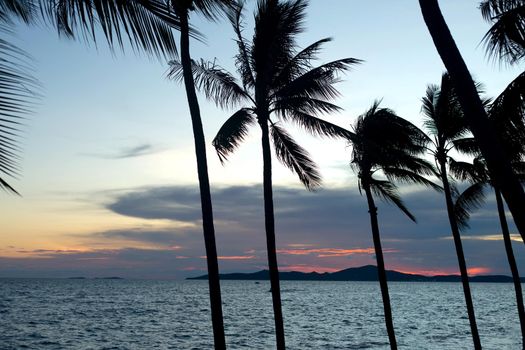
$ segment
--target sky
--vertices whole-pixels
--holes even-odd
[[[168,62],[134,53],[128,48],[111,52],[102,40],[97,45],[60,38],[50,27],[18,25],[13,41],[31,54],[34,74],[42,83],[42,96],[23,129],[20,179],[11,181],[22,197],[0,193],[0,277],[69,277],[73,276],[181,279],[206,273],[191,123],[183,86],[166,78]],[[438,84],[444,68],[424,24],[417,1],[310,0],[304,33],[297,38],[300,48],[327,36],[333,38],[319,57],[319,64],[344,57],[360,58],[365,62],[353,68],[338,85],[341,95],[335,102],[345,111],[323,118],[347,128],[377,99],[403,117],[422,127],[421,100],[428,84]],[[277,244],[280,269],[287,271],[332,271],[375,263],[366,202],[357,189],[357,181],[349,166],[351,148],[344,141],[317,139],[290,124],[290,133],[310,152],[323,174],[323,188],[309,193],[290,171],[274,160],[274,186]],[[262,187],[262,159],[259,130],[253,127],[248,138],[223,167],[209,142],[233,110],[220,110],[199,94],[205,132],[221,272],[249,272],[267,268],[264,231]],[[378,204],[381,233],[387,269],[424,274],[458,273],[457,263],[442,195],[423,188],[402,186],[403,199],[419,221],[415,225],[397,209],[383,203]],[[520,71],[520,67],[508,67],[486,57],[481,39],[490,26],[481,18],[477,0],[440,0],[443,14],[474,78],[483,83],[487,96],[496,96]],[[493,196],[488,196],[486,205],[472,216],[471,228],[462,235],[470,274],[509,274]],[[206,35],[206,43],[192,41],[192,57],[214,61],[232,72],[235,49],[232,30],[227,22],[209,23],[194,15],[191,22]],[[248,1],[246,16],[246,37],[252,36],[254,1]],[[525,253],[512,225],[519,268],[525,268]]]

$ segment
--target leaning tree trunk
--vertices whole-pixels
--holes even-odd
[[[436,48],[453,82],[467,122],[479,146],[494,181],[500,189],[505,199],[524,242],[525,242],[525,193],[518,179],[512,169],[510,161],[503,149],[483,107],[474,83],[466,65],[454,41],[440,10],[437,0],[419,0],[421,9],[425,22],[432,37]]]
[[[280,290],[280,286],[276,247],[274,212],[273,200],[272,179],[271,150],[270,146],[268,124],[268,119],[263,116],[259,116],[259,122],[262,132],[263,168],[263,183],[264,197],[265,223],[268,259],[272,298],[275,324],[277,350],[285,350],[285,339]]]
[[[206,149],[206,145],[192,71],[189,42],[188,10],[180,12],[181,26],[181,38],[180,42],[181,58],[185,85],[192,123],[193,130],[199,182],[203,223],[203,229],[207,261],[209,289],[213,330],[215,349],[226,349],[222,309],[221,292],[220,287],[218,261],[216,246],[211,197],[209,180],[207,166]]]
[[[441,174],[441,178],[445,195],[448,215],[455,246],[461,277],[470,325],[475,350],[482,349],[476,321],[474,308],[469,283],[469,281],[461,238],[459,230],[455,216],[454,205],[452,198],[450,186],[447,175],[445,160],[441,159],[439,162]]]
[[[516,296],[516,300],[522,336],[522,348],[525,348],[525,312],[520,278],[516,261],[514,256],[510,234],[506,219],[503,201],[499,189],[495,188],[494,187],[499,217],[507,256],[513,279],[514,287]]]
[[[397,343],[395,335],[394,327],[389,294],[385,266],[381,244],[377,216],[377,210],[369,185],[364,185],[369,209],[375,252],[377,262],[378,276],[382,296],[384,311],[385,321],[390,344],[391,350],[397,350]]]

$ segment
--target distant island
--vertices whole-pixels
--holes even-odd
[[[124,278],[116,276],[104,277],[95,277],[89,278],[82,276],[75,276],[73,277],[68,277],[67,279],[81,280],[90,279],[96,279],[113,280],[119,280],[124,279]]]
[[[331,273],[326,272],[322,273],[313,272],[307,273],[293,271],[289,272],[279,272],[280,280],[305,281],[377,281],[377,267],[373,265],[367,265],[362,267],[350,268]],[[387,270],[387,280],[394,282],[398,281],[405,282],[461,282],[461,275],[443,275],[427,276],[415,274],[409,274],[391,270]],[[254,273],[238,273],[220,274],[220,280],[269,280],[269,270],[262,270]],[[503,275],[480,275],[469,277],[470,282],[501,283],[510,283],[513,281],[511,277]],[[209,275],[202,275],[202,276],[186,278],[188,280],[207,280]],[[521,282],[525,282],[525,278],[521,278]]]

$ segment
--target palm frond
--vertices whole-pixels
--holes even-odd
[[[280,114],[284,120],[290,120],[302,127],[314,136],[324,136],[334,138],[342,138],[351,141],[354,137],[354,133],[327,121],[324,120],[298,110],[291,109]]]
[[[201,59],[200,61],[196,61],[192,60],[192,71],[196,87],[199,91],[203,91],[207,99],[213,100],[217,106],[224,108],[235,105],[244,100],[249,100],[249,95],[238,84],[235,78],[229,73],[213,62],[207,62]],[[175,59],[169,62],[170,68],[168,74],[168,78],[181,82],[183,81],[183,69],[182,64],[179,59]]]
[[[152,54],[160,58],[176,56],[177,52],[173,29],[180,30],[180,24],[179,19],[166,1],[160,0],[117,0],[113,1],[101,0],[40,0],[42,12],[50,23],[63,35],[72,38],[79,37],[97,43],[97,29],[100,28],[107,42],[112,49],[116,46],[123,48],[125,38],[135,50]]]
[[[455,149],[461,153],[472,156],[476,156],[476,155],[480,154],[480,150],[475,138],[471,137],[467,137],[463,138],[452,140],[452,144],[454,148]]]
[[[402,183],[413,183],[423,185],[431,188],[437,191],[443,191],[443,188],[416,172],[407,169],[399,168],[393,168],[385,167],[387,168],[382,168],[383,172],[389,181],[393,182],[394,181]]]
[[[296,45],[296,36],[304,30],[304,20],[306,13],[307,2],[302,0],[291,0],[286,2],[274,1],[258,1],[255,19],[255,32],[253,37],[250,55],[251,65],[253,68],[254,74],[259,82],[265,81],[268,85],[276,75],[290,60],[293,56],[293,50]]]
[[[26,23],[30,22],[34,19],[36,12],[37,8],[35,0],[2,0],[0,3],[0,22],[7,23],[11,22],[13,18],[19,19]]]
[[[448,161],[448,165],[450,175],[461,181],[467,181],[471,183],[482,182],[487,181],[488,174],[480,173],[475,165],[471,163],[461,161],[457,161],[450,157]]]
[[[327,63],[312,69],[275,91],[274,94],[276,99],[281,99],[300,96],[328,100],[332,99],[340,95],[334,85],[340,81],[338,73],[350,70],[353,65],[359,64],[361,60],[350,58],[346,58]]]
[[[219,19],[224,16],[227,16],[230,11],[235,9],[238,5],[237,1],[233,0],[192,0],[193,5],[196,10],[202,15],[209,20],[215,21]]]
[[[488,0],[482,2],[480,6],[483,16],[487,21],[493,24],[483,38],[487,52],[490,56],[497,57],[511,64],[515,64],[525,57],[525,2],[522,0]]]
[[[408,218],[414,222],[416,222],[416,219],[412,213],[407,209],[399,195],[398,190],[396,185],[389,181],[372,179],[370,181],[370,187],[374,194],[384,201],[389,202],[397,206]]]
[[[235,57],[235,65],[241,77],[242,82],[245,89],[253,87],[255,83],[255,79],[250,60],[251,47],[243,36],[243,28],[244,24],[242,20],[243,9],[242,2],[228,12],[228,17],[236,35],[236,41],[238,48],[238,52]]]
[[[271,126],[271,134],[277,157],[283,164],[297,174],[300,180],[308,190],[314,190],[321,185],[321,177],[315,163],[310,157],[307,151],[297,144],[288,133],[277,125],[273,124]]]
[[[489,116],[497,125],[507,121],[519,125],[523,125],[523,119],[525,116],[525,71],[517,76],[491,104],[489,108]]]
[[[2,176],[17,177],[19,169],[18,161],[20,160],[19,153],[20,149],[18,145],[20,130],[23,121],[26,115],[32,112],[39,85],[35,78],[30,75],[31,70],[27,63],[29,57],[25,52],[10,43],[4,39],[0,38],[0,188],[9,192],[19,194]],[[9,30],[4,25],[0,25],[0,32],[5,32]]]
[[[357,136],[354,142],[354,149],[357,153],[366,154],[371,164],[382,166],[396,166],[404,162],[411,162],[416,158],[412,156],[420,154],[426,150],[426,144],[431,140],[421,130],[411,123],[398,116],[391,110],[387,108],[379,108],[380,101],[375,101],[371,108],[359,117],[354,127],[354,131]]]
[[[220,159],[222,164],[227,158],[240,144],[244,140],[248,133],[248,127],[256,122],[251,110],[247,108],[242,108],[231,116],[222,126],[215,137],[212,142]]]
[[[462,230],[469,228],[468,221],[470,218],[471,212],[479,208],[483,205],[485,197],[485,193],[486,183],[474,183],[461,193],[457,198],[454,205],[454,214],[459,228]]]
[[[322,45],[332,40],[331,38],[324,38],[310,45],[299,52],[295,56],[289,60],[283,68],[277,73],[273,83],[271,84],[274,86],[282,86],[290,82],[294,79],[308,70],[312,68],[311,61],[317,58],[317,55],[320,51]]]
[[[422,100],[422,111],[425,118],[423,123],[430,135],[435,136],[440,143],[439,147],[445,147],[445,143],[464,136],[469,131],[463,117],[463,112],[458,100],[451,80],[448,74],[443,73],[440,86],[434,85],[428,85],[425,97]]]
[[[288,111],[299,110],[304,113],[314,114],[325,114],[339,112],[343,109],[342,108],[334,104],[324,100],[313,98],[306,96],[295,96],[282,99],[278,99],[274,101],[271,112],[277,112],[283,115]]]

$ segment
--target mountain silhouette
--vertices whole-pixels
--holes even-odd
[[[367,265],[360,267],[350,268],[331,273],[326,272],[324,273],[313,272],[307,273],[294,271],[288,272],[279,272],[280,280],[311,281],[378,281],[377,267],[373,265]],[[441,275],[429,276],[414,274],[409,274],[391,270],[386,271],[388,281],[397,282],[395,281],[412,282],[461,282],[461,275]],[[261,271],[250,273],[236,273],[220,274],[220,280],[269,280],[269,274],[268,270],[261,270]],[[480,275],[478,276],[472,276],[468,279],[472,282],[499,283],[508,283],[512,282],[512,278],[504,275]],[[206,280],[208,275],[187,278],[187,280]],[[522,282],[525,282],[525,278],[521,278]]]

